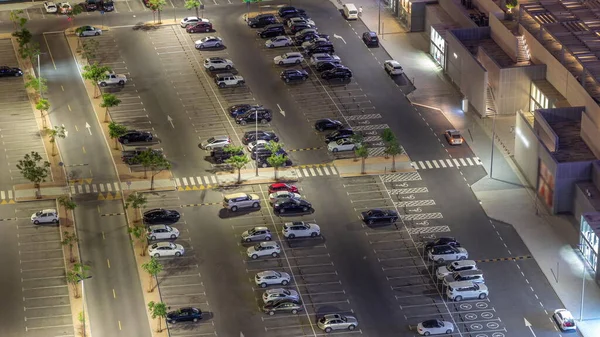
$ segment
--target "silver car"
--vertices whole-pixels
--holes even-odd
[[[147,238],[151,240],[174,239],[178,238],[180,234],[179,230],[176,228],[164,224],[162,225],[152,225],[148,227],[147,232]]]
[[[200,148],[210,151],[211,151],[218,148],[222,148],[231,144],[231,140],[229,136],[214,136],[200,143]]]
[[[265,291],[262,296],[263,302],[266,303],[279,300],[286,300],[297,301],[300,299],[297,291],[289,289],[281,288],[277,288],[275,289],[270,289]]]
[[[289,37],[285,36],[278,36],[270,39],[265,42],[265,46],[268,48],[286,47],[289,46],[293,45],[292,41]]]
[[[334,330],[347,330],[354,331],[358,325],[358,322],[356,318],[352,316],[348,316],[337,314],[329,314],[325,315],[318,320],[317,324],[320,329],[328,333]]]
[[[242,233],[241,237],[243,242],[262,241],[269,241],[272,239],[272,235],[270,231],[267,227],[261,226],[256,226]]]
[[[287,191],[276,191],[278,192],[271,193],[269,196],[269,200],[271,204],[273,204],[281,200],[286,199],[301,199],[301,195],[300,194]]]
[[[76,31],[77,35],[81,37],[88,36],[98,36],[102,34],[102,30],[98,28],[91,26],[83,26],[76,29]]]
[[[224,45],[222,39],[218,37],[213,36],[209,36],[199,40],[195,41],[195,47],[196,49],[215,48],[219,48],[223,46]]]

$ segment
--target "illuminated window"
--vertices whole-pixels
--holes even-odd
[[[548,99],[536,85],[532,82],[530,86],[530,108],[529,106],[530,111],[534,111],[538,109],[554,108],[554,105],[550,103]]]
[[[445,42],[442,36],[431,26],[430,47],[430,53],[433,57],[436,62],[441,66],[445,68]]]
[[[582,216],[581,220],[580,233],[579,244],[580,242],[580,250],[585,260],[594,271],[596,270],[598,253],[599,248],[600,244],[600,240],[584,217]]]

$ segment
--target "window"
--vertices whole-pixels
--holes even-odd
[[[430,53],[438,64],[444,68],[445,68],[445,41],[441,35],[431,26],[430,49]]]
[[[544,93],[532,82],[530,88],[530,111],[534,111],[538,109],[554,108],[554,105],[550,103],[548,99]]]
[[[598,251],[599,249],[600,241],[598,237],[593,230],[587,221],[585,217],[582,216],[580,230],[580,244],[579,248],[585,260],[590,266],[594,271],[596,271]]]

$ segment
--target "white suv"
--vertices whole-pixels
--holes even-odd
[[[274,59],[274,63],[278,65],[300,64],[304,59],[303,55],[301,53],[297,52],[290,52],[284,54],[280,56],[276,56]]]
[[[57,211],[54,209],[45,209],[41,211],[39,211],[31,215],[31,222],[36,225],[40,223],[58,223],[59,221],[59,217]]]
[[[260,257],[267,256],[278,257],[281,251],[279,244],[271,241],[267,241],[258,243],[254,246],[247,248],[247,256],[253,259],[257,259]]]
[[[320,227],[315,223],[310,223],[302,221],[300,222],[289,222],[284,224],[283,235],[287,238],[292,239],[296,237],[315,237],[320,235]]]
[[[243,77],[238,75],[234,75],[230,73],[220,73],[222,74],[217,74],[215,77],[215,83],[219,86],[217,87],[222,88],[230,86],[241,86],[245,84],[245,81]]]
[[[239,193],[224,195],[223,206],[235,213],[239,208],[256,208],[260,207],[260,200],[259,196],[255,194]]]
[[[442,263],[446,261],[461,260],[465,260],[469,257],[468,252],[465,248],[460,247],[456,247],[448,245],[444,245],[442,246],[436,246],[429,250],[428,255],[428,259],[434,261],[438,263]]]
[[[455,261],[445,266],[441,266],[437,268],[436,275],[438,280],[443,280],[446,276],[456,272],[471,270],[476,270],[477,268],[476,262],[473,260],[458,260],[460,261]]]
[[[448,298],[454,301],[460,301],[464,299],[474,298],[483,299],[487,297],[489,292],[487,286],[481,282],[480,284],[470,281],[461,281],[457,282],[450,282],[447,287],[446,294]]]
[[[219,57],[211,57],[204,60],[204,67],[207,69],[211,70],[211,71],[219,69],[226,69],[228,70],[234,67],[234,63],[229,59],[227,59]]]
[[[265,288],[269,285],[282,285],[284,286],[290,283],[291,279],[291,275],[285,272],[280,272],[268,270],[270,271],[266,271],[260,272],[255,275],[255,284],[261,288]]]

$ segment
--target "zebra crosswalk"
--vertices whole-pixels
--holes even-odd
[[[320,165],[303,165],[296,167],[296,170],[298,177],[308,177],[323,176],[338,175],[337,171],[333,165],[325,164]]]
[[[0,191],[0,204],[13,204],[15,203],[14,198],[13,191],[11,190],[7,190],[9,191]]]
[[[411,166],[417,170],[432,169],[460,167],[475,166],[482,166],[483,164],[478,157],[469,157],[465,158],[461,158],[443,159],[433,160],[417,161],[411,162]]]

